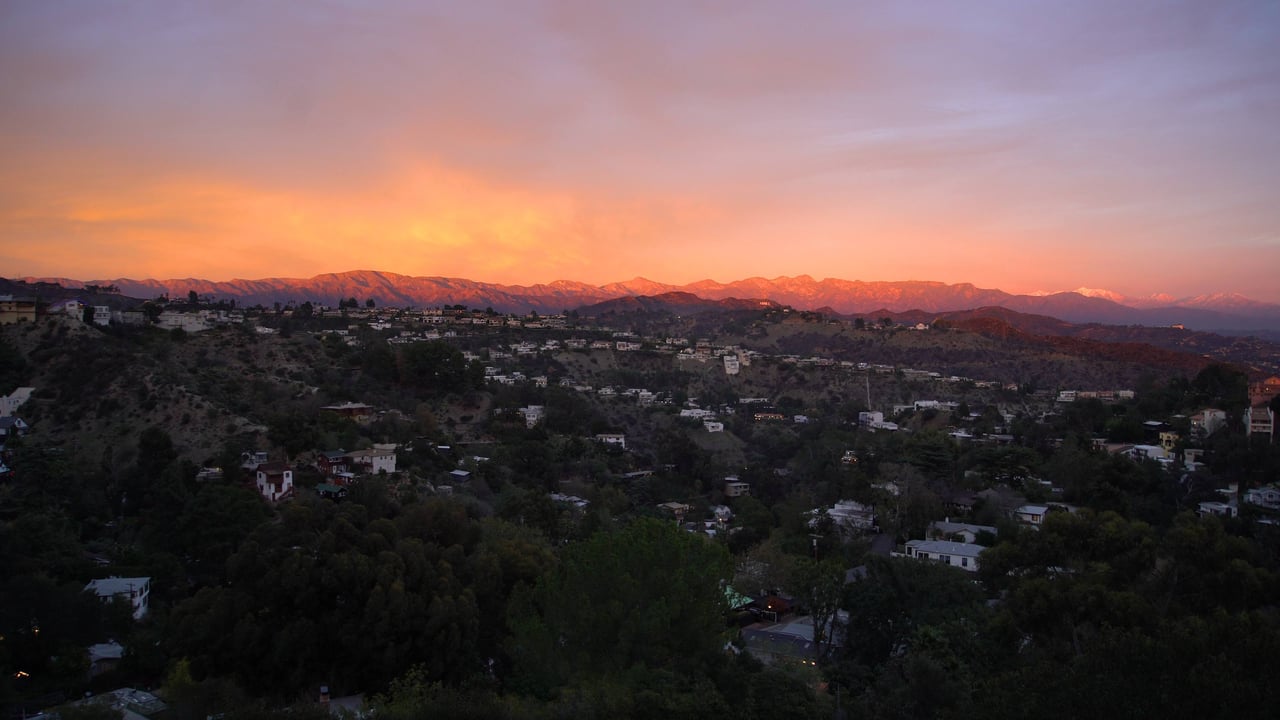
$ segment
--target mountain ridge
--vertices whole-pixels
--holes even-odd
[[[1232,293],[1207,294],[1178,300],[1183,304],[1135,306],[1115,301],[1110,291],[1088,289],[1044,294],[1016,294],[966,283],[949,284],[937,281],[869,281],[828,278],[817,280],[808,275],[746,278],[727,283],[706,279],[678,286],[641,277],[600,285],[568,280],[522,285],[507,285],[439,276],[412,276],[373,269],[319,274],[308,278],[269,278],[214,281],[199,278],[83,280],[64,278],[20,278],[27,282],[55,282],[67,287],[114,285],[123,294],[137,297],[180,296],[194,290],[198,295],[235,300],[242,304],[264,304],[310,301],[333,305],[345,298],[372,299],[379,305],[426,307],[453,304],[511,312],[553,313],[629,296],[651,296],[674,292],[690,293],[708,301],[732,298],[769,300],[803,310],[826,308],[850,316],[884,309],[899,312],[914,310],[936,313],[997,306],[1025,313],[1045,315],[1071,322],[1154,326],[1180,324],[1197,329],[1223,331],[1280,330],[1280,304],[1264,303]]]

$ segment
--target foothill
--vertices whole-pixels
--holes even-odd
[[[851,319],[769,303],[701,307],[686,314],[653,307],[514,314],[465,307],[391,308],[361,298],[243,307],[194,294],[179,300],[12,302],[0,333],[0,705],[13,717],[269,717],[521,717],[1064,717],[1141,715],[1266,717],[1280,698],[1266,678],[1280,669],[1280,444],[1275,441],[1280,383],[1266,368],[1154,350],[1074,349],[952,325],[872,316]]]

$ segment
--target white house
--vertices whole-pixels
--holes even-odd
[[[95,592],[98,597],[106,602],[118,597],[123,598],[129,602],[132,608],[132,615],[135,620],[139,620],[147,614],[149,606],[150,577],[139,577],[125,578],[113,576],[107,578],[92,580],[86,585],[85,590]]]
[[[0,417],[7,417],[12,416],[17,409],[29,399],[34,391],[34,387],[19,387],[8,395],[0,397]]]
[[[727,375],[735,375],[739,374],[741,363],[736,355],[725,355],[723,358],[724,368]]]
[[[626,450],[626,439],[625,434],[611,433],[602,433],[595,435],[595,440],[604,444],[617,446]]]
[[[538,405],[532,405],[520,408],[516,411],[524,418],[527,428],[532,428],[540,422],[544,414],[545,407]]]
[[[1273,509],[1280,509],[1280,489],[1274,485],[1270,485],[1257,488],[1253,488],[1246,491],[1245,496],[1245,502],[1251,504]]]
[[[725,476],[724,489],[724,496],[730,498],[734,498],[750,494],[750,483],[742,481],[736,476]]]
[[[1022,505],[1014,511],[1015,519],[1019,522],[1034,526],[1038,526],[1042,524],[1048,511],[1048,507],[1043,505]]]
[[[810,526],[816,526],[819,514],[824,513],[830,518],[837,529],[844,533],[869,531],[875,526],[874,507],[851,500],[842,500],[837,502],[830,508],[823,510],[816,509],[810,513],[815,516],[810,522]]]
[[[268,502],[277,502],[286,498],[293,493],[293,468],[283,463],[265,463],[257,466],[256,471],[256,485],[258,490]]]
[[[375,475],[382,473],[391,474],[396,472],[396,452],[392,449],[375,447],[375,448],[348,452],[346,456],[354,466],[358,466],[367,473]]]
[[[707,420],[703,420],[703,425],[706,431],[710,433],[719,432],[724,432],[724,423],[719,421]]]
[[[900,556],[933,561],[959,568],[971,572],[977,572],[979,555],[987,548],[980,545],[937,540],[911,540],[906,543]]]

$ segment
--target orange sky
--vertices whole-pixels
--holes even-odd
[[[569,279],[601,283],[641,276],[668,283],[801,274],[851,279],[965,282],[1017,292],[1095,287],[1132,295],[1231,292],[1280,303],[1280,56],[1274,45],[1280,10],[1270,2],[1209,3],[1150,11],[1108,2],[916,4],[645,3],[546,2],[225,4],[14,2],[0,8],[0,272],[3,276],[252,278],[369,269],[517,284]]]

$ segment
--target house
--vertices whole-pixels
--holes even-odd
[[[23,437],[29,428],[29,425],[19,417],[9,416],[4,417],[0,417],[0,442],[15,437]]]
[[[704,420],[703,425],[705,430],[710,433],[720,432],[724,432],[724,423],[719,421],[709,420]]]
[[[735,498],[750,494],[750,483],[741,481],[737,476],[726,476],[724,486],[724,496],[728,498]]]
[[[1190,416],[1190,423],[1193,435],[1200,437],[1205,437],[1212,434],[1227,424],[1227,415],[1226,411],[1214,408],[1208,408]]]
[[[1249,402],[1251,406],[1255,406],[1269,403],[1271,399],[1280,394],[1280,377],[1274,376],[1249,384]]]
[[[85,304],[77,299],[69,299],[54,302],[48,306],[47,314],[52,315],[64,315],[70,319],[77,320],[83,320],[84,314]]]
[[[1268,405],[1249,407],[1245,412],[1243,420],[1250,441],[1261,438],[1269,442],[1274,439],[1274,413]]]
[[[92,323],[99,326],[106,326],[110,324],[111,320],[111,310],[109,306],[93,306]],[[164,314],[161,318],[167,317]]]
[[[348,493],[347,487],[332,483],[321,483],[316,486],[316,492],[320,497],[333,500],[340,500],[345,498]]]
[[[723,357],[724,369],[727,375],[737,375],[740,371],[741,363],[736,355],[726,355]]]
[[[1014,510],[1014,517],[1018,522],[1034,526],[1038,526],[1042,524],[1048,511],[1048,507],[1043,505],[1023,505]]]
[[[380,473],[391,474],[396,473],[396,463],[397,457],[394,449],[385,446],[380,447],[375,444],[375,448],[353,451],[346,454],[353,470],[357,469],[364,473],[376,475]]]
[[[122,688],[88,697],[70,704],[77,707],[91,707],[108,708],[111,717],[118,717],[128,720],[148,720],[167,716],[168,706],[156,696],[150,693],[132,688]],[[93,714],[90,716],[97,717],[101,715]]]
[[[823,510],[816,509],[810,512],[814,517],[809,521],[810,527],[816,527],[821,514],[825,514],[832,522],[834,527],[843,534],[871,531],[875,526],[874,507],[851,500],[842,500],[837,502],[830,508]]]
[[[532,405],[516,409],[517,413],[521,415],[525,422],[526,428],[532,428],[540,422],[545,412],[545,407],[540,405]]]
[[[927,534],[930,539],[938,539],[949,540],[966,543],[975,543],[979,535],[986,533],[994,537],[999,533],[996,527],[966,523],[952,522],[948,518],[943,521],[935,521],[930,523]]]
[[[89,664],[89,677],[93,678],[116,669],[119,665],[123,657],[124,647],[114,640],[103,643],[91,644],[87,649]]]
[[[349,461],[346,451],[340,448],[335,450],[317,452],[316,468],[323,474],[330,477],[349,476]]]
[[[691,511],[692,507],[688,504],[673,501],[659,504],[658,507],[671,513],[675,516],[678,522],[681,521],[686,514]]]
[[[595,440],[598,442],[626,449],[626,438],[625,434],[613,433],[601,433],[595,435]]]
[[[1275,510],[1280,510],[1280,489],[1275,485],[1269,485],[1250,489],[1246,491],[1244,501],[1249,504],[1255,505]]]
[[[12,295],[0,295],[0,325],[27,322],[34,322],[36,318],[36,299],[32,297],[16,297]]]
[[[117,597],[128,601],[132,609],[132,617],[136,620],[140,620],[148,613],[149,605],[150,577],[134,577],[124,578],[116,576],[111,576],[104,579],[96,579],[91,581],[85,586],[85,590],[94,592],[101,600],[109,602]]]
[[[5,417],[12,416],[20,406],[24,404],[31,396],[34,391],[34,387],[19,387],[9,394],[4,396],[0,396],[0,417]]]
[[[363,403],[351,402],[345,402],[345,403],[323,406],[320,409],[337,415],[341,417],[348,418],[358,421],[365,420],[371,418],[374,410],[372,406]]]
[[[1201,517],[1205,517],[1209,515],[1213,515],[1221,517],[1234,518],[1238,513],[1238,509],[1234,504],[1225,502],[1213,501],[1205,501],[1199,503],[1197,513]]]
[[[906,543],[902,553],[894,553],[895,556],[913,558],[937,562],[955,567],[971,572],[977,572],[979,555],[987,548],[980,545],[939,540],[911,540]]]
[[[291,496],[294,487],[293,468],[285,463],[275,462],[277,463],[266,463],[258,465],[255,471],[255,477],[257,489],[268,502],[278,502]]]
[[[246,470],[254,471],[260,465],[267,463],[269,460],[267,451],[247,451],[242,454],[241,458],[242,462],[241,467]]]

